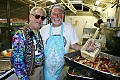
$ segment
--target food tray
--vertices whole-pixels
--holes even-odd
[[[73,58],[77,56],[81,56],[81,54],[78,50],[78,52],[74,52],[68,53],[64,55],[65,60],[65,64],[73,68],[80,70],[82,74],[90,75],[91,76],[98,80],[103,80],[101,79],[105,80],[103,79],[108,80],[120,80],[120,76],[114,75],[113,74],[101,71],[94,68],[92,68],[83,64],[78,63],[77,61],[73,60]],[[105,56],[109,58],[110,60],[114,61],[118,61],[120,64],[120,57],[115,56],[111,55],[101,52],[99,55],[100,56]]]
[[[85,75],[86,74],[81,74],[81,72],[78,72],[79,70],[74,69],[70,67],[69,68],[67,74],[67,79],[70,80],[95,80],[93,77]],[[73,73],[73,71],[76,72],[77,70],[78,73],[77,74]],[[79,75],[78,76],[78,74],[79,74]]]

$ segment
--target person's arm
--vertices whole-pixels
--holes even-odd
[[[80,51],[82,47],[77,43],[73,44],[72,43],[71,48],[77,51]]]
[[[13,52],[11,57],[12,59],[12,63],[15,70],[16,75],[17,75],[20,80],[29,80],[27,74],[25,67],[24,59],[24,55],[23,52],[24,54],[25,44],[25,40],[23,36],[23,31],[19,30],[18,30],[16,34],[13,36],[12,41],[12,46]]]
[[[71,48],[77,51],[80,51],[81,50],[81,46],[78,44],[79,40],[75,30],[71,24],[69,24],[70,29],[69,27],[70,31],[70,43],[71,41],[70,45],[71,43]]]

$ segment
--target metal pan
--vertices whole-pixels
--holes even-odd
[[[10,59],[6,59],[2,58],[4,59],[0,59],[0,71],[5,71],[10,70],[12,66],[11,63]]]
[[[79,72],[79,75],[77,74],[74,74],[73,71],[76,73],[78,72],[78,71],[70,67],[68,70],[67,75],[67,79],[70,80],[95,80],[92,76],[84,75],[86,74],[81,74],[81,72]]]
[[[68,53],[64,55],[65,60],[66,64],[67,65],[73,68],[80,70],[82,70],[81,73],[84,74],[92,76],[96,79],[99,80],[103,80],[101,79],[105,80],[103,79],[110,80],[120,80],[120,76],[115,75],[105,72],[98,70],[94,68],[92,68],[83,64],[78,63],[78,62],[73,60],[74,57],[82,55],[79,53],[81,52],[70,52],[72,53]],[[120,62],[120,57],[115,56],[104,53],[100,53],[99,56],[107,56],[110,60],[115,61],[116,61]]]

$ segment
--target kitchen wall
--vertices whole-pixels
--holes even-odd
[[[83,32],[83,28],[96,28],[94,25],[95,21],[96,23],[98,19],[97,19],[93,16],[65,16],[65,22],[68,22],[72,23],[72,24],[74,27],[78,36],[79,40],[81,40]],[[113,19],[114,18],[115,20],[115,16],[116,6],[115,6],[112,8],[111,9],[112,4],[110,7],[101,13],[102,15],[101,14],[101,19],[102,19],[104,23],[106,23],[108,18]]]
[[[103,22],[107,22],[107,19],[115,19],[116,6],[115,5],[112,9],[111,6],[112,8],[112,4],[109,8],[102,12],[102,13],[107,14],[102,18],[103,20]]]
[[[96,28],[94,25],[95,22],[97,22],[97,19],[93,16],[65,16],[65,22],[68,22],[72,24],[78,36],[79,40],[80,43],[82,36],[83,32],[83,28]]]

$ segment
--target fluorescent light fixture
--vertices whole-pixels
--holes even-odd
[[[37,2],[44,1],[42,0],[37,0],[39,1],[35,1]]]
[[[96,10],[97,11],[102,12],[102,8],[101,7],[97,7]]]
[[[70,0],[71,3],[82,3],[82,0]]]
[[[95,11],[97,7],[98,6],[93,6],[92,10]]]
[[[48,0],[54,3],[55,2],[57,1],[55,0]]]
[[[95,5],[98,6],[99,5],[101,1],[100,0],[96,0],[96,1]]]

